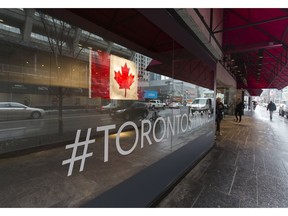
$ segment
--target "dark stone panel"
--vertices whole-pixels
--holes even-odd
[[[238,167],[236,173],[232,187],[231,191],[231,195],[237,197],[242,200],[247,200],[249,199],[255,201],[257,204],[257,183],[256,172],[248,170]]]
[[[200,180],[199,182],[202,184],[211,186],[218,190],[228,194],[229,190],[230,190],[236,168],[235,166],[232,166],[217,162],[216,162],[209,167],[206,172]]]
[[[219,163],[223,163],[225,164],[234,166],[237,158],[237,153],[230,151],[223,151],[222,155],[221,156],[218,161]]]
[[[284,179],[279,178],[267,175],[257,175],[258,185],[258,203],[260,207],[273,207],[271,208],[280,207],[288,207],[288,180],[284,178]]]
[[[264,159],[266,174],[269,175],[281,178],[288,178],[286,169],[282,162],[280,158],[277,159],[267,158],[268,157],[264,158]]]
[[[238,166],[249,170],[253,170],[254,168],[254,155],[253,151],[251,151],[244,149],[246,150],[239,150],[238,158],[237,159],[236,166]]]
[[[258,173],[265,173],[266,171],[265,169],[264,156],[258,155],[255,154],[254,168],[253,170]]]
[[[240,201],[239,199],[221,192],[212,188],[213,187],[206,187],[201,193],[199,197],[193,206],[195,208],[236,208],[240,206]]]
[[[244,197],[244,198],[240,200],[240,208],[259,208],[257,201],[253,199],[251,199]]]
[[[162,202],[161,201],[157,207],[163,208],[164,207],[183,207],[181,208],[188,207],[192,207],[193,204],[196,200],[202,190],[203,186],[195,182],[194,183],[192,179],[189,179],[185,178],[178,186],[173,189],[165,199]]]
[[[226,151],[230,151],[236,153],[239,145],[239,141],[238,143],[237,140],[233,139],[226,139],[222,141],[220,146],[224,148]]]

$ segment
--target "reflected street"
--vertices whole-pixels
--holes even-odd
[[[14,139],[18,139],[28,137],[38,136],[50,134],[58,134],[58,118],[57,114],[48,114],[44,118],[36,119],[26,119],[22,120],[2,121],[0,125],[0,141],[2,141],[13,138]],[[74,132],[78,129],[96,128],[96,127],[105,125],[114,124],[122,124],[125,120],[119,119],[112,120],[109,114],[93,113],[88,113],[80,112],[76,114],[68,113],[63,114],[63,118],[64,132]],[[183,115],[184,113],[188,114],[188,107],[182,107],[179,109],[172,109],[156,110],[159,116],[164,117],[175,115]],[[149,111],[149,114],[146,119],[150,119],[154,111]],[[10,135],[13,134],[13,136]]]

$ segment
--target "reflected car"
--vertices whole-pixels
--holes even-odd
[[[27,119],[29,118],[34,119],[38,119],[44,116],[45,115],[45,111],[44,110],[39,108],[35,108],[29,107],[20,103],[12,102],[0,102],[0,119],[3,120]]]
[[[192,113],[197,112],[201,113],[208,112],[213,113],[213,99],[211,98],[195,98],[192,103],[190,107]]]
[[[99,111],[101,112],[99,113],[109,113],[111,109],[115,108],[118,106],[115,104],[109,103],[109,104],[102,106],[101,106]]]
[[[137,118],[141,118],[145,119],[148,115],[149,114],[149,110],[147,104],[142,102],[131,102],[127,101],[125,102],[124,102],[116,108],[112,108],[110,114],[110,115],[113,119],[116,118],[120,118],[128,121],[129,120],[135,119]]]
[[[176,109],[181,108],[179,107],[183,105],[182,104],[178,102],[173,102],[169,104],[168,107],[172,109]]]

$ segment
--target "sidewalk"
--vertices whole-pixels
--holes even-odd
[[[206,208],[210,207],[235,208],[249,208],[288,207],[288,141],[284,142],[278,139],[268,121],[264,121],[255,117],[253,112],[247,111],[243,117],[241,123],[237,123],[233,121],[233,116],[226,116],[221,124],[222,132],[222,136],[216,136],[216,145],[198,165],[188,173],[174,189],[161,201],[157,207],[179,207]]]

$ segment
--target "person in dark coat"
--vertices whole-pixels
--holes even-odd
[[[235,118],[234,121],[239,122],[241,122],[242,118],[242,116],[244,113],[244,105],[240,98],[238,98],[236,102],[235,111],[235,116],[236,120]]]
[[[223,118],[224,106],[225,105],[221,102],[221,98],[219,96],[216,100],[216,115],[215,119],[216,123],[216,135],[222,135],[221,131],[220,130],[220,124]]]
[[[271,100],[270,102],[267,106],[267,112],[269,109],[270,115],[270,120],[272,120],[273,112],[274,110],[275,112],[276,108],[275,102],[274,104]]]

